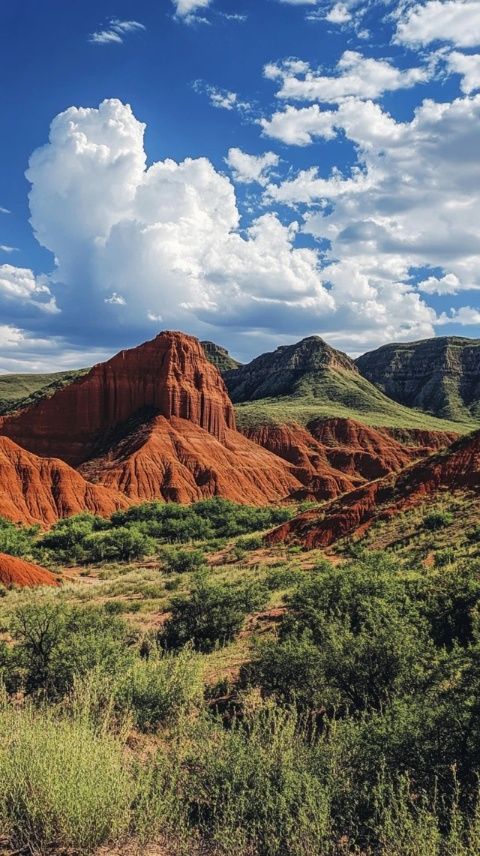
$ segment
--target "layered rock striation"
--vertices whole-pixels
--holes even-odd
[[[201,427],[222,443],[227,429],[235,429],[235,414],[223,381],[216,368],[207,361],[198,339],[176,332],[165,332],[137,348],[122,351],[107,362],[95,366],[86,375],[30,408],[0,419],[0,432],[35,454],[58,457],[75,467],[95,455],[118,426],[140,412],[162,415],[166,418],[179,417]]]
[[[287,542],[299,543],[307,548],[326,547],[345,536],[364,533],[375,521],[388,519],[432,497],[436,498],[444,492],[469,491],[476,495],[480,494],[480,431],[456,441],[444,451],[423,459],[395,474],[373,481],[325,505],[322,509],[307,512],[279,527],[267,536],[269,543]]]

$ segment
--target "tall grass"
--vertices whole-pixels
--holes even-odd
[[[48,710],[36,711],[30,706],[18,711],[4,705],[0,715],[0,829],[15,845],[33,854],[46,854],[52,848],[71,848],[80,853],[89,854],[102,843],[119,840],[127,831],[135,788],[133,776],[126,765],[121,742],[112,734],[97,734],[91,724],[80,720],[72,720]]]

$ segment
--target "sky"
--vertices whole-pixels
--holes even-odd
[[[161,329],[178,329],[225,346],[242,361],[315,333],[354,356],[388,342],[454,335],[480,338],[480,0],[112,0],[0,0],[0,371],[52,371],[89,365],[155,336]]]

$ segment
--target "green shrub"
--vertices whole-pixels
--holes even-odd
[[[202,671],[202,660],[188,648],[176,655],[167,653],[144,660],[136,659],[127,671],[120,676],[115,687],[115,700],[120,710],[132,711],[136,726],[143,731],[155,731],[160,724],[171,723],[183,712],[199,705],[203,694]]]
[[[86,673],[99,666],[107,673],[113,673],[122,664],[126,664],[132,655],[128,645],[130,632],[127,625],[120,619],[108,614],[101,609],[86,607],[69,608],[54,602],[42,603],[33,601],[17,609],[12,620],[11,633],[15,643],[12,659],[12,679],[19,680],[27,693],[43,692],[47,697],[56,698],[64,695],[72,688],[75,677]]]
[[[438,531],[454,522],[454,517],[452,513],[445,511],[435,511],[426,515],[423,520],[423,524],[425,528],[431,531]]]
[[[248,536],[243,536],[238,539],[236,543],[236,547],[242,550],[246,551],[260,549],[263,545],[263,538],[259,535],[250,535]]]
[[[82,544],[84,554],[83,561],[87,562],[122,561],[131,561],[141,559],[148,555],[152,555],[155,550],[155,544],[152,539],[142,532],[132,527],[121,527],[116,529],[91,533],[84,538]]]
[[[455,561],[456,555],[456,551],[452,548],[444,548],[446,549],[436,552],[434,557],[434,561],[435,567],[443,567],[451,564]]]
[[[243,856],[248,853],[269,856],[309,856],[323,852],[328,839],[330,810],[328,789],[324,787],[310,767],[308,743],[301,738],[298,720],[289,712],[267,708],[226,730],[217,723],[199,722],[176,753],[183,756],[180,799],[204,842],[206,851],[233,856]]]
[[[21,557],[31,555],[34,548],[34,542],[40,530],[40,526],[18,526],[5,519],[0,517],[0,552]]]
[[[199,550],[173,549],[164,549],[160,552],[160,557],[167,571],[181,573],[196,571],[205,564],[205,555],[203,551]]]
[[[240,629],[247,614],[263,606],[266,599],[265,590],[257,584],[235,586],[212,582],[205,573],[198,573],[189,596],[177,596],[172,602],[170,619],[166,622],[161,639],[163,645],[167,648],[179,648],[191,642],[197,650],[207,652],[213,650],[217,644],[222,645],[232,640]]]

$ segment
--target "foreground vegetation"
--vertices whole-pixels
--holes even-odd
[[[474,517],[464,521],[462,549],[426,563],[433,545],[455,526],[455,501],[415,512],[415,520],[402,523],[408,541],[383,552],[349,544],[341,561],[298,549],[266,551],[260,533],[287,514],[284,509],[248,510],[215,499],[186,509],[152,503],[119,513],[106,523],[85,514],[59,524],[46,534],[2,524],[2,549],[42,558],[54,568],[81,561],[79,570],[64,570],[69,581],[55,591],[3,591],[0,603],[0,837],[13,850],[35,854],[55,852],[93,853],[103,845],[112,853],[125,843],[144,854],[152,841],[166,854],[258,856],[476,856],[480,853],[480,805],[478,798],[480,763],[480,535]],[[135,559],[127,535],[147,539]],[[408,535],[414,529],[422,549],[414,553]],[[382,529],[370,536],[372,546],[386,534]],[[124,554],[107,555],[119,543]]]

